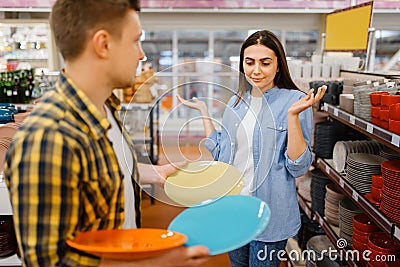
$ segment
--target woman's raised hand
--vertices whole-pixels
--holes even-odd
[[[207,107],[204,101],[199,100],[198,98],[194,97],[190,100],[186,100],[184,99],[179,95],[177,95],[177,100],[178,98],[179,102],[190,108],[198,110],[203,114],[203,112],[207,112]]]
[[[288,112],[289,115],[297,115],[311,106],[321,100],[325,93],[327,88],[326,85],[322,85],[324,86],[319,87],[317,93],[318,94],[313,95],[314,89],[309,90],[309,91],[306,96],[293,103],[289,109]]]

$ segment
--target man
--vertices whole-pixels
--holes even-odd
[[[199,266],[208,260],[208,249],[202,246],[182,247],[167,252],[156,258],[127,262],[102,259],[66,246],[66,240],[73,239],[79,232],[92,230],[140,227],[140,193],[138,172],[141,172],[141,182],[163,184],[166,177],[176,170],[172,165],[156,166],[137,164],[130,140],[117,115],[118,101],[112,92],[114,88],[124,88],[132,85],[138,62],[145,57],[140,44],[141,28],[138,15],[140,9],[138,0],[58,0],[54,5],[51,16],[51,24],[57,45],[65,61],[65,67],[61,72],[55,90],[46,94],[17,133],[8,153],[5,165],[5,175],[9,188],[17,237],[21,249],[23,265],[32,266]]]

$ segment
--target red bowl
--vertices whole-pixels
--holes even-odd
[[[400,121],[394,120],[389,119],[389,129],[388,127],[389,131],[390,131],[396,134],[400,135]]]
[[[373,205],[378,208],[379,208],[380,204],[381,203],[377,201],[373,198],[372,193],[367,193],[369,194],[365,194],[364,197]]]
[[[367,248],[368,250],[368,247],[366,243],[360,242],[353,237],[352,243],[354,248],[359,251],[361,252],[366,250]]]
[[[372,186],[374,186],[381,189],[383,185],[383,179],[382,175],[373,175],[372,178]]]
[[[382,121],[381,119],[380,127],[385,129],[389,129],[389,122],[387,121]]]
[[[379,91],[377,92],[370,93],[370,99],[371,105],[376,106],[382,105],[381,104],[381,96],[384,95],[389,95],[389,92]]]
[[[353,229],[353,233],[352,238],[353,242],[356,241],[363,244],[367,245],[368,241],[369,234],[367,232],[367,234],[360,232],[357,230]],[[360,233],[362,234],[359,234]]]
[[[388,121],[389,119],[389,110],[380,110],[379,113],[379,117],[381,121]]]
[[[388,107],[393,104],[400,103],[400,95],[382,95],[381,98],[381,105],[384,106]]]
[[[398,104],[393,104],[389,106],[389,119],[400,121],[400,103],[396,103]],[[372,110],[372,107],[371,108]]]
[[[377,225],[365,214],[364,213],[360,213],[353,216],[353,228],[365,233],[371,233],[376,231],[379,229]]]
[[[387,234],[383,232],[374,232],[369,235],[368,244],[368,248],[369,248],[377,252],[384,254],[396,254],[396,253],[400,247],[398,242],[394,239],[393,239]]]
[[[382,198],[382,189],[378,188],[374,186],[371,186],[371,192],[374,199],[375,200],[378,202],[380,202]]]
[[[371,117],[375,118],[379,118],[379,113],[381,109],[380,106],[371,106]]]

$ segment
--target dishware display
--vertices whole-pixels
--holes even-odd
[[[346,239],[349,246],[351,247],[352,245],[353,223],[353,216],[357,214],[362,212],[350,199],[346,198],[344,198],[341,202],[340,200],[339,209],[339,226],[340,230],[339,232],[339,236]]]
[[[312,178],[311,183],[311,195],[312,201],[311,206],[312,210],[317,212],[322,216],[326,215],[325,214],[325,207],[326,185],[328,184],[332,184],[333,182],[319,169],[315,169],[311,171]]]
[[[328,221],[332,224],[336,226],[340,225],[339,224],[339,204],[341,200],[345,197],[337,188],[334,184],[327,184],[326,187],[325,208],[325,215]]]
[[[186,209],[173,219],[168,228],[169,230],[182,233],[188,237],[188,241],[184,244],[188,246],[197,245],[203,245],[209,248],[210,255],[215,255],[227,252],[238,248],[246,244],[262,233],[268,224],[270,217],[270,210],[267,204],[256,197],[240,195],[232,195],[208,200]]]
[[[0,257],[6,257],[15,253],[17,249],[18,245],[17,244],[12,216],[8,215],[0,215]]]
[[[379,155],[381,149],[382,149],[383,145],[378,142],[374,140],[369,141],[367,140],[362,140],[358,141],[339,141],[335,143],[333,150],[333,166],[337,172],[341,173],[345,173],[347,168],[346,162],[348,154],[355,153],[365,153],[370,154]]]
[[[197,161],[188,164],[173,174],[169,176],[164,186],[165,192],[170,199],[179,204],[185,206],[191,206],[202,201],[213,198],[217,198],[226,195],[231,195],[240,194],[241,191],[244,185],[242,175],[239,170],[232,166],[223,162],[213,161]]]
[[[362,153],[353,153],[348,155],[346,163],[348,167],[347,168],[346,180],[361,194],[371,193],[372,178],[370,178],[374,175],[381,175],[381,169],[380,164],[386,160],[386,159],[377,155]]]
[[[382,196],[380,208],[385,215],[391,220],[396,223],[400,223],[400,164],[400,160],[390,160],[384,162],[381,164],[382,172],[383,183],[382,192]]]
[[[103,258],[120,260],[127,259],[139,259],[152,257],[165,252],[171,249],[181,246],[187,241],[187,237],[185,235],[170,230],[150,228],[140,228],[138,229],[99,230],[95,231],[81,232],[72,240],[67,240],[67,244],[71,247]]]

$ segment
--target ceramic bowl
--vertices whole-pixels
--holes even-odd
[[[381,96],[384,95],[389,95],[389,92],[386,92],[380,91],[378,92],[374,92],[370,93],[370,97],[371,105],[376,106],[380,106],[381,104]]]
[[[400,103],[400,95],[382,95],[381,98],[381,105],[384,106],[388,107],[393,104]]]
[[[400,135],[400,121],[396,120],[389,120],[389,129],[388,127],[389,131],[390,131],[396,134]]]
[[[361,231],[365,233],[371,233],[378,230],[379,229],[377,225],[365,214],[364,213],[360,213],[354,216],[353,217],[353,227],[356,229]]]
[[[397,104],[393,104],[389,106],[389,119],[400,121],[400,103],[395,103]]]

